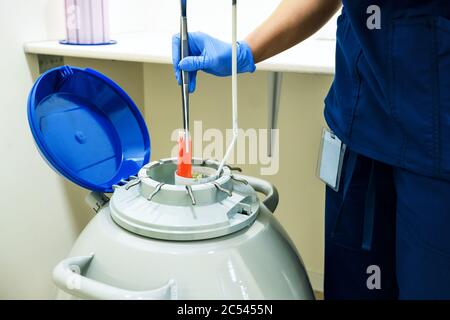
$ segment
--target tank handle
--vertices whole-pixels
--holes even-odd
[[[261,193],[266,196],[262,201],[265,206],[273,213],[274,213],[278,205],[279,201],[279,194],[275,186],[271,183],[265,180],[259,178],[242,175],[233,174],[234,176],[240,179],[246,180],[256,191]]]
[[[53,279],[57,287],[67,293],[83,299],[116,300],[177,300],[177,289],[175,280],[169,280],[167,284],[159,288],[146,291],[132,291],[119,288],[94,280],[84,276],[95,254],[87,256],[70,257],[60,262],[53,270]]]

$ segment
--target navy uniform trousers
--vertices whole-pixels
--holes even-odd
[[[347,149],[342,170],[340,190],[336,192],[328,188],[326,194],[325,251],[325,278],[324,291],[325,299],[450,299],[450,182],[431,178],[414,173],[376,161]],[[374,288],[375,280],[372,276],[379,277],[380,283]]]

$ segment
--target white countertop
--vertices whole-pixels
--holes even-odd
[[[157,33],[139,32],[141,33],[130,33],[113,36],[113,40],[117,40],[117,44],[100,46],[85,46],[63,45],[56,41],[51,41],[29,42],[24,45],[25,52],[35,54],[66,56],[74,57],[129,61],[148,63],[154,63],[171,64],[171,36]],[[257,65],[257,70],[323,74],[334,74],[335,64],[335,41],[331,40],[310,39],[284,52]]]

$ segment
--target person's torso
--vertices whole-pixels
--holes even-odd
[[[375,159],[419,173],[435,177],[450,179],[450,0],[382,0],[378,1],[356,0],[344,0],[343,12],[338,19],[335,80],[326,100],[325,116],[330,127],[353,150]]]

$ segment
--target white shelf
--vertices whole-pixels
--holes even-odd
[[[56,41],[51,41],[29,42],[24,45],[25,52],[33,54],[53,55],[73,57],[102,59],[148,63],[152,63],[171,64],[171,35],[167,34],[142,32],[143,33],[132,33],[117,35],[112,39],[117,40],[117,44],[101,46],[85,46],[63,45]],[[280,54],[257,65],[257,70],[268,71],[290,72],[324,74],[333,74],[335,67],[335,41],[331,40],[310,39]]]

